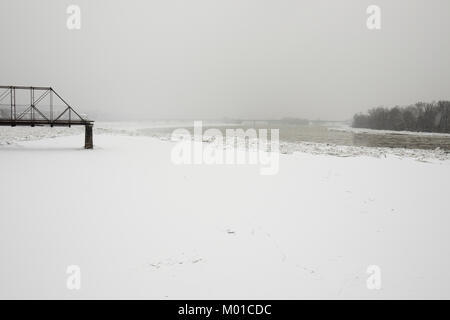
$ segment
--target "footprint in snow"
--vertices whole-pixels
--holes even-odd
[[[178,259],[174,259],[170,258],[165,260],[154,263],[149,263],[149,266],[155,268],[155,269],[159,269],[162,267],[169,267],[177,265],[181,265],[189,263],[194,264],[198,263],[204,260],[201,258]]]

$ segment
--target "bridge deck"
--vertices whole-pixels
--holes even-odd
[[[94,122],[89,120],[62,120],[50,121],[37,119],[33,120],[27,119],[16,120],[4,119],[0,119],[0,126],[57,126],[62,127],[67,126],[67,127],[80,125],[85,126],[92,126]]]

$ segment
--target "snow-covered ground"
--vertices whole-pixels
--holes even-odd
[[[84,127],[73,127],[69,128],[65,127],[56,127],[52,128],[48,127],[33,127],[35,128],[18,126],[16,127],[0,127],[0,147],[3,145],[12,145],[18,142],[22,141],[26,141],[37,140],[45,138],[55,138],[57,137],[74,135],[83,133]]]
[[[428,163],[400,157],[339,157],[306,153],[281,154],[279,174],[272,176],[261,176],[256,165],[174,165],[170,159],[173,143],[147,137],[110,134],[95,135],[95,150],[83,150],[83,134],[16,142],[0,146],[1,209],[0,220],[0,298],[154,298],[158,299],[237,298],[450,298],[450,203],[448,199],[450,164],[447,160]],[[77,264],[81,269],[81,290],[66,289],[66,267]],[[381,271],[381,290],[368,290],[366,283],[369,276],[366,272],[369,265],[378,265]]]

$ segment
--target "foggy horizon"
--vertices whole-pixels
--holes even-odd
[[[0,22],[4,47],[0,80],[1,85],[51,86],[65,97],[76,109],[88,114],[95,120],[200,119],[277,119],[288,117],[328,120],[349,120],[354,114],[379,106],[409,105],[421,101],[450,100],[450,43],[444,31],[450,28],[450,2],[442,0],[432,1],[376,1],[382,10],[381,30],[368,30],[366,26],[366,8],[373,2],[356,0],[336,1],[208,1],[204,0],[182,1],[76,1],[81,9],[81,30],[68,30],[66,26],[68,1],[34,1],[1,1],[0,10],[4,13]]]

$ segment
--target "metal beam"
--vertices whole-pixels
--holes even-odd
[[[52,88],[50,87],[41,87],[23,86],[0,86],[0,89],[11,89],[9,88],[17,89],[21,89],[28,90],[32,89],[39,90],[49,90]]]

